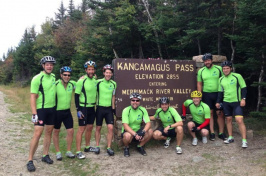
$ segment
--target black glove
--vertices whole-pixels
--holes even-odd
[[[220,107],[219,110],[223,110],[223,103],[220,103]]]
[[[137,135],[143,137],[145,135],[145,131],[140,131],[136,134],[139,134]]]
[[[116,109],[112,109],[113,114],[116,115]]]
[[[181,117],[184,122],[186,120],[186,116],[184,116],[182,115]]]
[[[191,131],[194,132],[198,131],[197,127],[193,127]]]

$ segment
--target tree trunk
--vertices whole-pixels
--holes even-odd
[[[149,0],[142,0],[143,3],[145,8],[148,15],[148,23],[152,25],[154,34],[156,39],[156,45],[157,43],[158,52],[161,60],[162,58],[163,60],[161,49],[161,47],[159,43],[159,36],[157,31],[153,23],[153,20],[151,14],[150,14],[148,6],[149,6],[148,1]]]
[[[144,54],[143,53],[141,39],[139,42],[139,58],[142,59],[144,58]]]
[[[218,55],[221,55],[221,46],[222,36],[222,32],[221,27],[218,27],[218,38],[217,45],[218,49],[217,47],[218,51]]]
[[[258,83],[259,84],[258,87],[258,99],[256,111],[259,111],[260,106],[261,102],[262,95],[261,90],[261,84],[263,80],[264,71],[264,67],[265,59],[264,53],[262,53],[262,60],[260,73]]]
[[[202,54],[200,41],[197,37],[197,42],[199,54],[200,56]]]
[[[235,49],[235,47],[232,39],[231,38],[230,43],[232,51],[231,58],[231,62],[234,63]],[[234,5],[234,15],[232,27],[232,34],[230,35],[234,35],[235,28],[236,14],[236,2]],[[233,67],[233,72],[235,72],[235,67]]]

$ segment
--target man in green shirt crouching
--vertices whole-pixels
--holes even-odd
[[[178,154],[182,154],[182,150],[180,146],[182,142],[183,138],[183,123],[181,118],[177,111],[172,107],[170,107],[170,101],[168,97],[163,97],[159,99],[160,108],[156,110],[155,115],[150,117],[151,120],[155,120],[155,118],[159,119],[162,121],[163,127],[158,129],[154,131],[153,136],[154,139],[159,140],[166,140],[165,144],[164,145],[165,148],[168,148],[170,144],[171,137],[176,137],[177,142],[176,149],[176,153]]]
[[[130,156],[129,149],[129,144],[134,140],[139,142],[138,146],[137,144],[137,149],[139,153],[145,156],[147,155],[147,154],[143,147],[151,138],[153,133],[153,129],[150,129],[151,125],[147,110],[144,107],[140,106],[140,101],[142,97],[139,93],[133,93],[130,95],[131,105],[125,108],[122,113],[122,124],[123,124],[121,137],[125,146],[124,150],[124,154],[125,158]],[[144,122],[145,124],[144,128],[141,128],[141,123]]]

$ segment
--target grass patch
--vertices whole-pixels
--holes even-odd
[[[264,136],[266,136],[266,127],[265,129],[266,124],[266,120],[259,120],[258,118],[254,118],[250,117],[249,118],[245,118],[244,121],[247,128],[248,129],[252,129],[255,135]]]

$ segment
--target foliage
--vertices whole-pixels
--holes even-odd
[[[231,40],[236,50],[234,62],[236,71],[244,77],[247,83],[248,91],[247,104],[250,110],[254,109],[257,101],[258,85],[265,93],[265,48],[265,40],[266,2],[262,0],[228,0],[218,1],[214,0],[206,1],[200,0],[196,1],[186,0],[177,1],[173,0],[141,0],[137,1],[129,0],[110,0],[106,1],[90,0],[83,0],[80,6],[74,7],[73,0],[69,0],[69,5],[60,4],[54,19],[48,19],[43,23],[41,33],[36,34],[34,27],[26,29],[20,43],[15,49],[11,49],[8,54],[3,56],[4,61],[0,63],[0,81],[5,84],[20,81],[28,83],[31,78],[40,71],[39,62],[43,56],[50,55],[56,58],[57,62],[54,71],[58,79],[59,73],[58,69],[64,65],[71,66],[73,71],[73,79],[77,79],[84,74],[83,64],[88,60],[95,60],[98,66],[97,73],[98,77],[102,76],[101,67],[108,63],[112,63],[113,58],[156,58],[161,57],[165,59],[190,59],[195,55],[203,54],[207,52],[224,55],[231,59],[232,52]],[[261,70],[264,70],[260,84],[258,79]],[[262,99],[266,97],[263,93]]]

